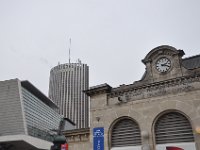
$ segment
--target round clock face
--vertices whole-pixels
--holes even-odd
[[[156,68],[158,71],[163,73],[168,71],[169,70],[171,66],[171,62],[168,58],[164,57],[163,57],[159,59],[158,59],[156,63]]]

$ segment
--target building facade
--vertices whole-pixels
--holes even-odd
[[[86,64],[82,64],[80,61],[77,63],[72,63],[60,64],[57,66],[51,69],[50,73],[49,90],[49,98],[53,100],[59,108],[58,112],[64,116],[64,117],[68,118],[73,121],[76,125],[76,128],[87,128],[89,125],[89,106],[88,97],[83,91],[89,88],[89,68]]]
[[[193,150],[200,150],[200,55],[193,56],[188,58],[182,58],[184,54],[184,50],[178,50],[173,47],[164,45],[155,48],[150,51],[142,61],[146,67],[146,70],[141,80],[135,82],[129,85],[123,85],[113,88],[107,84],[104,84],[92,87],[85,92],[90,96],[90,120],[90,150],[155,150],[165,150],[179,148]]]
[[[85,150],[90,150],[90,128],[82,128],[80,129],[68,130],[67,132],[66,129],[63,133],[65,136],[67,140],[68,145],[68,149],[71,150],[80,150],[78,149]]]
[[[34,150],[40,150],[49,149],[52,144],[52,130],[58,129],[59,124],[62,116],[53,110],[58,107],[47,97],[35,87],[28,81],[21,81],[17,79],[10,79],[12,80],[0,81],[0,149],[2,148],[12,150],[21,150],[25,149]]]

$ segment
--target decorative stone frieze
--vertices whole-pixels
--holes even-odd
[[[150,84],[139,87],[132,88],[128,89],[128,88],[124,91],[120,90],[115,92],[114,90],[110,93],[108,94],[108,98],[111,98],[124,96],[126,100],[127,101],[131,101],[149,98],[153,97],[162,96],[173,94],[179,94],[183,92],[188,92],[188,91],[200,89],[200,84],[194,84],[200,82],[200,76],[190,76],[186,77],[177,78],[167,81]]]

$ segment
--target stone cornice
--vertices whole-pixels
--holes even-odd
[[[195,87],[191,84],[195,82],[200,82],[200,75],[196,75],[194,76],[188,76],[176,78],[159,82],[152,83],[139,86],[135,86],[134,84],[130,85],[123,86],[112,90],[108,95],[108,98],[118,97],[123,96],[125,96],[127,101],[137,100],[141,99],[148,98],[170,94],[175,94],[177,93],[189,91],[194,89]]]
[[[90,89],[85,91],[84,92],[89,96],[90,96],[103,93],[107,93],[111,91],[112,87],[105,83],[105,84],[98,85],[93,87],[90,87]]]
[[[90,132],[90,128],[84,128],[82,129],[77,129],[65,131],[63,133],[67,139],[67,141],[68,143],[81,142],[89,141]]]
[[[76,135],[85,134],[89,134],[90,130],[90,128],[83,128],[81,129],[77,129],[71,130],[63,131],[63,134],[66,136]]]
[[[177,54],[182,57],[184,54],[185,54],[183,50],[178,50],[175,48],[171,46],[167,45],[161,45],[163,46],[159,46],[151,50],[142,61],[145,65],[147,62],[151,62],[152,59],[151,58],[154,53],[160,53],[160,52],[164,53],[164,51],[168,50],[172,51],[171,52],[170,56],[171,55]],[[166,53],[169,54],[169,52]]]

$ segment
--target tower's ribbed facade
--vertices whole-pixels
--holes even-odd
[[[77,63],[72,63],[60,64],[57,66],[51,69],[50,73],[49,90],[49,98],[51,99],[58,105],[59,109],[58,112],[71,120],[76,124],[76,128],[87,128],[89,125],[89,104],[87,95],[86,95],[83,91],[89,88],[89,68],[86,64],[82,64],[80,61]]]

